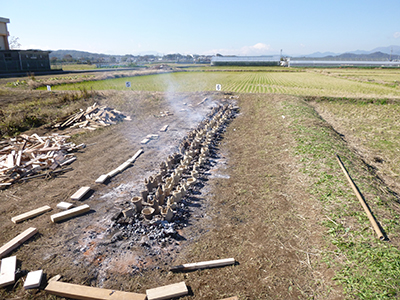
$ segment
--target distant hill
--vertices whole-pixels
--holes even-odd
[[[347,60],[356,61],[389,61],[390,59],[394,60],[399,59],[399,55],[395,54],[391,55],[386,53],[379,52],[375,52],[367,54],[357,54],[349,52],[350,53],[345,53],[337,55],[319,56],[318,57],[312,56],[294,57],[294,59],[299,60],[311,60],[309,59],[318,60],[334,60],[343,61]]]
[[[93,53],[83,51],[71,50],[55,50],[57,51],[53,51],[49,54],[50,58],[55,57],[59,60],[63,59],[65,55],[71,55],[73,59],[85,59],[96,60],[101,58],[113,56],[117,57],[119,55],[112,55]]]

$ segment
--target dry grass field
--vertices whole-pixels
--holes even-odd
[[[5,136],[23,132],[44,134],[55,132],[50,125],[59,119],[95,103],[115,108],[131,116],[132,120],[94,131],[65,129],[62,133],[71,135],[74,142],[88,144],[85,149],[76,154],[77,159],[71,166],[73,170],[55,178],[29,180],[0,191],[0,246],[18,233],[33,225],[40,233],[11,253],[17,256],[19,269],[16,284],[0,289],[0,299],[57,299],[41,289],[23,290],[24,272],[43,268],[47,279],[57,274],[63,275],[61,281],[118,290],[142,293],[147,289],[184,281],[189,288],[189,294],[179,299],[221,299],[236,296],[240,299],[397,299],[400,274],[400,241],[398,167],[396,137],[400,128],[396,118],[398,110],[398,87],[386,86],[393,77],[383,79],[382,70],[368,70],[369,75],[381,78],[382,82],[366,83],[360,70],[315,70],[297,72],[255,72],[264,83],[276,87],[276,91],[213,92],[214,80],[229,80],[243,85],[252,72],[217,72],[182,72],[173,77],[167,74],[151,76],[151,85],[145,75],[138,78],[144,88],[140,90],[91,89],[89,85],[73,91],[42,91],[29,88],[50,82],[49,78],[23,79],[28,83],[18,87],[9,86],[17,79],[2,80],[0,88],[1,133]],[[157,244],[143,236],[130,235],[115,239],[121,229],[112,219],[116,212],[131,205],[129,200],[144,188],[144,179],[157,172],[159,164],[175,151],[183,137],[204,118],[213,106],[227,103],[240,106],[239,113],[231,120],[215,143],[201,180],[183,202],[189,216],[184,226],[176,225],[177,233],[164,244]],[[90,204],[91,213],[57,224],[50,222],[51,212],[19,224],[11,223],[10,217],[47,204],[55,209],[56,204],[69,198],[80,186],[92,186],[93,193],[75,205]],[[384,232],[387,241],[379,241],[336,161],[335,154],[339,154]],[[234,257],[237,264],[227,267],[175,273],[169,271],[171,265]],[[114,177],[105,185],[93,183],[98,176],[117,167],[141,148],[145,151],[131,167]],[[325,78],[308,90],[310,94],[292,94],[287,90],[301,84],[301,79]],[[175,79],[172,89],[153,90],[155,86],[165,86],[165,75]],[[159,134],[159,138],[144,145],[139,142],[148,134]],[[40,122],[17,127],[28,116],[35,116]],[[372,98],[365,89],[356,97],[360,84],[374,90]],[[195,75],[203,87],[200,91],[193,88]],[[330,87],[314,93],[323,80]],[[160,117],[160,111],[172,111],[172,116]],[[186,83],[195,91],[179,90]],[[166,132],[158,132],[167,123],[169,127]],[[391,97],[385,97],[385,90],[391,90]],[[348,79],[337,78],[351,72]]]

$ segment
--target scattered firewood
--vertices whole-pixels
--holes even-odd
[[[76,151],[86,147],[85,144],[76,145],[66,140],[70,137],[65,135],[54,134],[47,136],[40,136],[36,134],[28,135],[23,134],[15,138],[12,138],[4,143],[0,144],[4,146],[0,150],[0,187],[5,187],[19,180],[25,180],[37,177],[46,176],[46,174],[39,176],[37,174],[46,169],[54,170],[57,168],[73,162],[76,158],[70,152]]]
[[[85,112],[83,110],[68,117],[61,122],[54,125],[53,127],[63,129],[69,127],[77,127],[86,129],[90,130],[94,130],[99,127],[113,125],[117,123],[125,120],[127,121],[131,120],[130,116],[126,116],[121,112],[112,108],[105,106],[98,106],[96,102],[94,105],[88,107]]]

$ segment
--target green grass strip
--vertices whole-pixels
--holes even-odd
[[[290,128],[296,137],[297,143],[295,154],[303,166],[302,171],[310,176],[310,194],[322,202],[326,215],[323,224],[326,228],[327,248],[323,256],[328,267],[333,266],[339,267],[334,279],[342,285],[346,297],[350,299],[394,299],[400,297],[400,252],[396,243],[400,229],[399,216],[394,209],[396,200],[390,193],[385,193],[378,188],[381,183],[372,175],[367,166],[352,152],[347,148],[346,144],[334,130],[310,107],[305,102],[287,102],[283,112],[291,122]],[[367,201],[372,211],[391,240],[381,242],[376,236],[365,214],[347,182],[335,158],[336,152],[340,155],[347,169]]]

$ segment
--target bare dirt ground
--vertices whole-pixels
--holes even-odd
[[[55,299],[41,290],[23,291],[24,271],[43,269],[48,279],[57,274],[63,275],[62,281],[140,293],[144,293],[147,289],[183,281],[189,286],[190,295],[181,299],[219,299],[234,296],[244,299],[342,299],[341,291],[332,281],[333,271],[320,262],[320,254],[326,246],[320,224],[320,204],[307,194],[308,183],[292,153],[294,138],[288,129],[288,120],[280,115],[283,101],[296,101],[296,98],[276,95],[229,95],[210,93],[171,94],[135,92],[105,92],[99,101],[131,115],[133,120],[85,134],[72,133],[76,141],[86,143],[87,147],[76,155],[78,159],[72,164],[73,170],[61,176],[47,180],[35,179],[11,187],[0,192],[0,246],[29,227],[37,227],[39,234],[11,253],[17,255],[19,271],[17,284],[0,290],[0,297],[11,299]],[[238,104],[241,112],[231,122],[222,136],[215,144],[202,178],[183,202],[181,221],[164,229],[172,229],[161,238],[151,236],[158,230],[151,231],[147,222],[145,233],[139,232],[135,226],[119,225],[112,218],[124,208],[132,206],[130,199],[144,189],[144,179],[158,172],[160,163],[177,150],[183,137],[196,127],[214,105],[228,103]],[[234,266],[182,273],[169,273],[170,265],[232,257],[238,262]],[[62,201],[72,202],[76,205],[89,204],[92,210],[88,214],[55,224],[50,221],[50,214],[57,212],[56,205]],[[142,148],[144,152],[131,167],[114,177],[105,185],[93,183],[99,176],[113,170]],[[53,211],[19,224],[10,222],[11,217],[44,205],[51,205]],[[93,192],[81,201],[73,202],[68,198],[82,186],[90,186]],[[139,143],[148,134],[158,134],[160,138],[145,145]],[[172,116],[160,117],[160,111],[172,111]],[[159,132],[160,127],[169,124],[167,132]],[[206,96],[207,101],[197,106]]]

